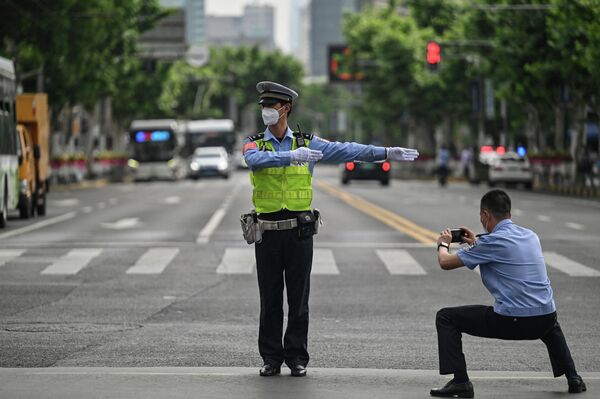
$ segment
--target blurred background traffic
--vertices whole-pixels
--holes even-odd
[[[101,177],[112,180],[162,178],[171,179],[198,178],[208,174],[228,177],[232,170],[245,167],[240,150],[243,137],[263,130],[254,87],[262,79],[280,82],[299,90],[300,96],[291,116],[294,125],[330,140],[346,140],[418,148],[422,156],[411,165],[375,165],[345,164],[339,177],[343,183],[368,177],[387,185],[390,177],[438,178],[441,185],[458,178],[474,183],[503,184],[589,196],[598,196],[600,81],[600,3],[593,1],[547,0],[303,0],[299,1],[123,0],[70,1],[11,0],[0,3],[0,47],[2,78],[2,154],[13,154],[12,167],[4,171],[14,178],[3,183],[21,193],[4,200],[3,210],[19,209],[22,217],[43,212],[46,185],[77,182]]]

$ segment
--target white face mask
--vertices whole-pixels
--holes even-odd
[[[279,115],[279,110],[272,108],[268,108],[266,107],[262,109],[262,115],[263,121],[265,125],[270,126],[275,125],[283,115]],[[284,109],[283,107],[279,109]]]

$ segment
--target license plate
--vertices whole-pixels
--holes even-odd
[[[362,169],[367,170],[373,170],[375,168],[375,164],[371,163],[363,163],[361,166]]]

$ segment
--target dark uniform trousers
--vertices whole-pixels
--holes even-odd
[[[260,320],[258,344],[260,353],[264,362],[279,367],[284,361],[289,366],[300,365],[307,366],[309,359],[307,348],[307,340],[309,321],[309,305],[310,275],[312,266],[313,248],[313,237],[298,238],[298,228],[288,230],[274,231],[264,231],[261,243],[255,244],[255,250],[260,298]],[[289,310],[287,327],[282,344],[283,322],[283,301],[284,281],[286,289]]]
[[[436,321],[438,340],[440,374],[446,374],[466,372],[466,363],[462,348],[461,334],[465,333],[474,336],[507,340],[534,340],[541,339],[547,348],[555,378],[566,373],[567,377],[576,374],[576,369],[563,333],[557,319],[556,312],[542,316],[524,317],[512,317],[500,315],[494,312],[493,307],[480,305],[472,305],[441,309],[437,314]]]

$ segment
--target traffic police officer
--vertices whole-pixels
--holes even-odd
[[[318,227],[319,219],[311,209],[313,195],[312,184],[312,172],[316,161],[339,163],[357,160],[370,162],[386,160],[411,161],[419,157],[416,150],[397,147],[380,147],[355,143],[330,142],[307,133],[293,132],[288,126],[288,118],[298,93],[280,84],[266,81],[257,84],[264,123],[268,126],[264,132],[247,138],[244,143],[243,154],[250,171],[253,188],[253,201],[263,236],[255,243],[255,251],[260,299],[259,351],[264,363],[260,371],[260,376],[272,376],[280,373],[281,364],[285,362],[290,369],[292,376],[305,376],[308,362],[307,340],[309,319],[309,295],[313,250],[313,235]],[[283,325],[283,297],[284,283],[287,288],[287,296],[289,309],[287,326],[282,343]]]

